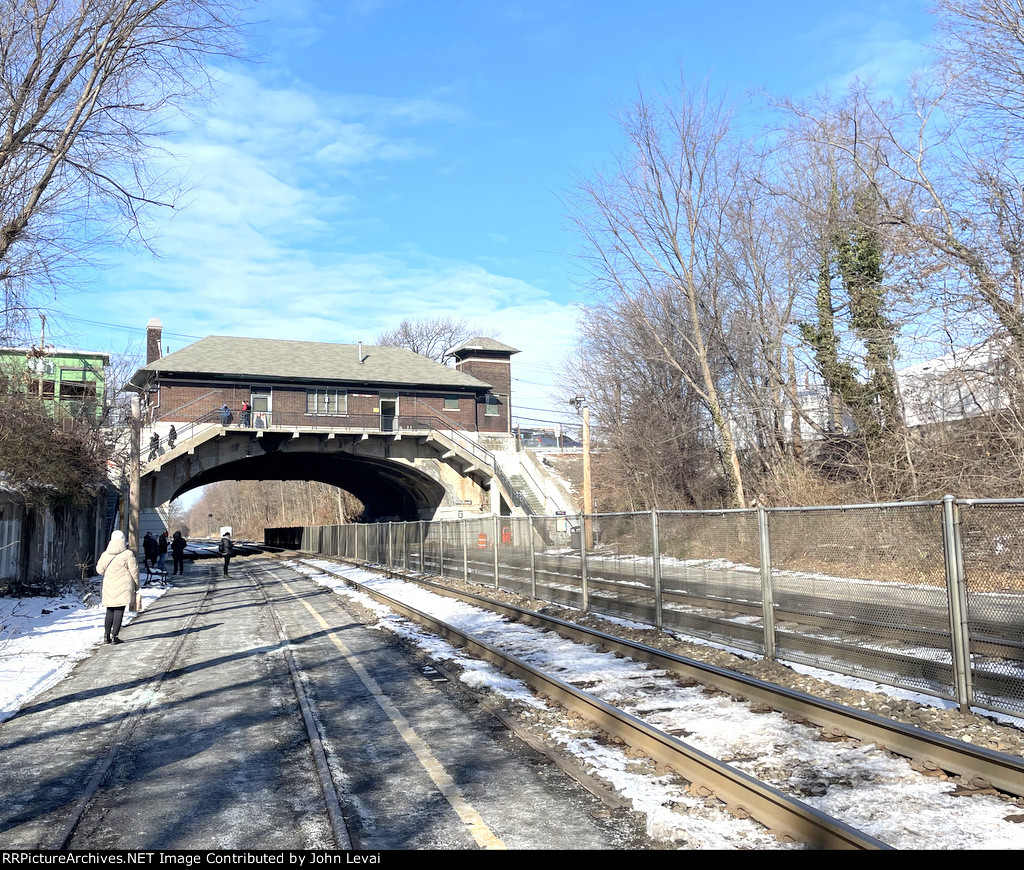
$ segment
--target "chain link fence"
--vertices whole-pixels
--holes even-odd
[[[948,698],[954,697],[955,687],[943,545],[942,505],[923,504],[770,511],[771,586],[774,611],[776,654],[783,658]]]
[[[971,674],[974,702],[982,707],[1001,707],[1007,698],[1013,698],[1013,709],[1024,709],[1024,504],[1012,502],[968,502],[958,503],[959,559],[965,583],[967,640],[971,657]]]
[[[802,663],[982,708],[1021,715],[1024,705],[1024,500],[963,501],[949,496],[940,501],[828,507],[513,517],[277,529],[266,530],[266,544],[454,579],[592,613],[616,617],[702,639],[756,655]]]

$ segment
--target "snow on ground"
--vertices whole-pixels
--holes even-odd
[[[101,605],[99,593],[95,592],[83,598],[69,595],[58,598],[0,598],[0,721],[9,718],[32,699],[64,678],[77,662],[91,655],[103,642],[106,608]],[[147,607],[165,592],[164,586],[150,585],[142,588],[143,608]],[[122,626],[129,624],[137,614],[125,610]],[[99,589],[100,577],[93,577],[95,588]]]
[[[402,582],[333,562],[288,563],[378,615],[379,627],[402,635],[439,660],[455,660],[463,671],[462,679],[474,689],[487,689],[523,705],[527,715],[545,716],[546,708],[525,685],[489,665],[469,657],[344,584],[344,577],[367,583],[493,643],[515,637],[519,657],[550,670],[610,702],[623,704],[661,729],[706,752],[732,759],[734,765],[780,788],[797,786],[806,802],[850,822],[898,848],[1024,849],[1024,826],[1007,820],[1017,809],[991,796],[953,797],[952,785],[917,775],[901,760],[848,744],[821,742],[813,729],[806,740],[794,740],[795,725],[774,714],[756,714],[720,695],[706,695],[697,688],[684,689],[650,668],[525,627]],[[104,610],[95,594],[92,599],[0,599],[0,722],[61,679],[102,643]],[[779,848],[779,843],[751,822],[740,822],[717,807],[690,796],[668,778],[638,772],[636,764],[619,750],[564,730],[552,735],[598,776],[613,784],[647,818],[650,835],[695,848]],[[158,586],[143,587],[144,607],[165,591]],[[814,672],[838,683],[865,686],[848,678]],[[841,787],[846,783],[858,784],[857,791]],[[936,703],[933,699],[914,697],[924,703]]]
[[[798,726],[777,713],[752,713],[748,706],[721,694],[706,694],[701,686],[683,687],[661,671],[505,619],[407,583],[324,560],[291,564],[341,594],[353,594],[339,580],[347,577],[394,597],[486,642],[512,651],[518,658],[623,709],[704,752],[730,761],[735,767],[900,849],[1024,849],[1024,825],[1018,824],[1019,808],[990,795],[963,797],[953,795],[956,785],[917,774],[907,761],[867,746],[820,740],[820,730]],[[728,817],[709,823],[700,802],[688,799],[666,781],[624,777],[629,762],[608,747],[567,738],[567,747],[600,776],[616,784],[648,818],[650,833],[708,848],[736,848],[737,820]],[[385,610],[380,625],[417,641],[421,632]],[[431,638],[425,646],[435,656],[443,643]],[[464,662],[464,654],[451,650],[443,657]],[[673,803],[687,808],[684,814],[666,811]],[[701,822],[698,831],[688,827],[696,817]]]

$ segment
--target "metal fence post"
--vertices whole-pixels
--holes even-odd
[[[943,546],[948,598],[955,697],[961,711],[969,710],[973,693],[972,689],[969,646],[969,632],[966,602],[966,585],[963,567],[958,510],[954,496],[946,494],[943,499]]]
[[[463,570],[463,581],[469,583],[468,564],[468,522],[465,518],[460,521],[460,532],[462,540]]]
[[[425,574],[425,527],[425,523],[421,520],[419,523],[419,553],[420,557],[419,574]]]
[[[534,518],[531,514],[528,519],[529,555],[530,576],[531,584],[531,598],[535,600],[537,596],[536,583],[536,570],[535,553],[534,530]]]
[[[770,531],[768,513],[764,506],[758,504],[757,513],[762,604],[763,631],[764,637],[764,655],[767,660],[774,660],[776,651],[773,600]]]
[[[651,514],[652,539],[653,551],[653,589],[655,612],[655,625],[659,630],[663,627],[662,612],[662,583],[658,513],[655,509]]]
[[[438,576],[444,579],[444,542],[446,523],[442,521],[439,524],[439,563]]]
[[[500,518],[498,514],[493,514],[493,558],[494,586],[495,590],[499,589],[499,564],[498,539],[500,524]]]
[[[581,569],[582,612],[585,614],[589,612],[589,597],[587,567],[587,553],[585,536],[585,515],[580,513],[579,518],[579,529]]]

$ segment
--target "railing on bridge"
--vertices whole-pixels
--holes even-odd
[[[154,430],[149,440],[142,444],[143,457],[151,462],[178,444],[213,426],[218,426],[224,429],[263,430],[362,432],[378,434],[392,434],[434,432],[443,435],[476,460],[488,471],[496,471],[495,456],[464,431],[456,428],[452,422],[437,415],[425,414],[384,417],[378,414],[362,415],[325,415],[280,411],[260,412],[238,409],[222,408],[207,412],[190,420],[170,422],[172,429],[161,438]]]

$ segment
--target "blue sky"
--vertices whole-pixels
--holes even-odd
[[[173,213],[151,212],[158,257],[131,249],[109,251],[107,268],[79,271],[80,291],[60,296],[66,318],[49,326],[52,342],[117,353],[142,349],[144,324],[157,316],[171,351],[209,334],[367,343],[402,320],[439,314],[464,318],[523,351],[514,358],[515,406],[524,420],[570,418],[550,395],[573,341],[577,306],[585,301],[563,201],[578,179],[611,160],[623,143],[613,113],[638,93],[672,89],[683,73],[739,98],[750,89],[800,98],[822,88],[841,89],[853,76],[874,77],[881,87],[896,88],[922,61],[933,23],[924,3],[896,0],[833,5],[816,2],[500,2],[416,2],[412,0],[273,1],[256,4],[262,20],[251,29],[254,62],[224,64],[212,99],[179,122],[162,160],[188,178],[187,206]]]

